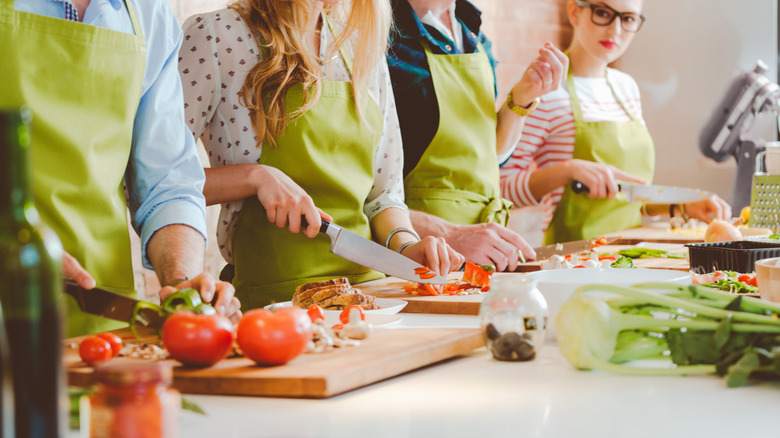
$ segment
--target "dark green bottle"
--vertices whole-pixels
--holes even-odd
[[[63,314],[61,300],[63,282],[60,274],[62,253],[61,243],[51,230],[43,226],[34,207],[30,179],[31,115],[28,109],[0,110],[0,304],[8,338],[14,391],[15,433],[17,438],[62,438],[67,432],[67,400],[62,359]]]

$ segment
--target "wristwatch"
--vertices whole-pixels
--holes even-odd
[[[515,113],[522,117],[529,115],[536,107],[540,101],[540,98],[538,97],[531,102],[527,107],[520,106],[515,103],[512,96],[511,90],[508,94],[506,102],[507,107]]]

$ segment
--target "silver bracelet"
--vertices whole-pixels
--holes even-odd
[[[401,254],[403,250],[410,246],[419,242],[419,240],[417,241],[413,241],[407,242],[398,247],[399,248],[395,251],[400,254]]]
[[[385,243],[385,247],[389,248],[390,241],[392,237],[396,234],[400,232],[406,232],[411,234],[419,241],[421,240],[417,232],[416,233],[413,229],[406,227],[399,227],[394,229],[387,235]]]

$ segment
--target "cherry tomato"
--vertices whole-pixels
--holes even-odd
[[[750,280],[748,284],[751,286],[758,287],[757,278],[757,276],[753,276]]]
[[[233,327],[229,319],[221,315],[197,315],[191,312],[184,311],[175,313],[167,318],[162,328],[162,339],[165,346],[173,358],[186,365],[200,367],[211,366],[228,355],[231,350],[234,338]]]
[[[117,335],[113,333],[108,332],[104,332],[97,335],[101,339],[108,341],[111,347],[112,351],[112,357],[115,357],[119,355],[122,349],[123,343],[121,338]]]
[[[79,353],[82,360],[90,365],[96,365],[107,361],[112,358],[112,348],[109,342],[97,336],[89,336],[83,340],[79,346]]]
[[[744,283],[749,284],[753,277],[752,275],[746,274],[742,274],[737,277],[737,280]]]
[[[324,310],[320,306],[315,304],[316,305],[311,305],[308,309],[307,313],[310,318],[312,323],[314,323],[318,320],[324,320],[325,318]]]
[[[340,321],[344,324],[349,324],[349,317],[350,311],[354,308],[358,310],[361,320],[365,321],[365,317],[364,310],[360,306],[354,305],[350,305],[344,309],[341,313],[339,317]]]
[[[255,309],[245,313],[238,325],[237,334],[237,343],[246,356],[259,364],[276,365],[284,364],[301,354],[312,337],[312,324],[307,312],[300,308],[295,307],[279,308],[275,312],[265,309]]]

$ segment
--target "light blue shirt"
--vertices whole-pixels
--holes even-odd
[[[192,135],[185,123],[181,81],[178,71],[178,53],[182,40],[181,28],[165,0],[127,0],[131,3],[139,20],[146,46],[146,61],[141,98],[134,122],[131,156],[125,175],[133,227],[141,236],[144,267],[152,268],[146,253],[147,241],[160,228],[173,224],[187,225],[197,230],[206,238],[205,201],[202,191],[205,181],[205,176]],[[92,0],[84,13],[83,23],[133,34],[132,24],[124,0]],[[15,0],[15,10],[65,19],[65,5],[53,0]]]

